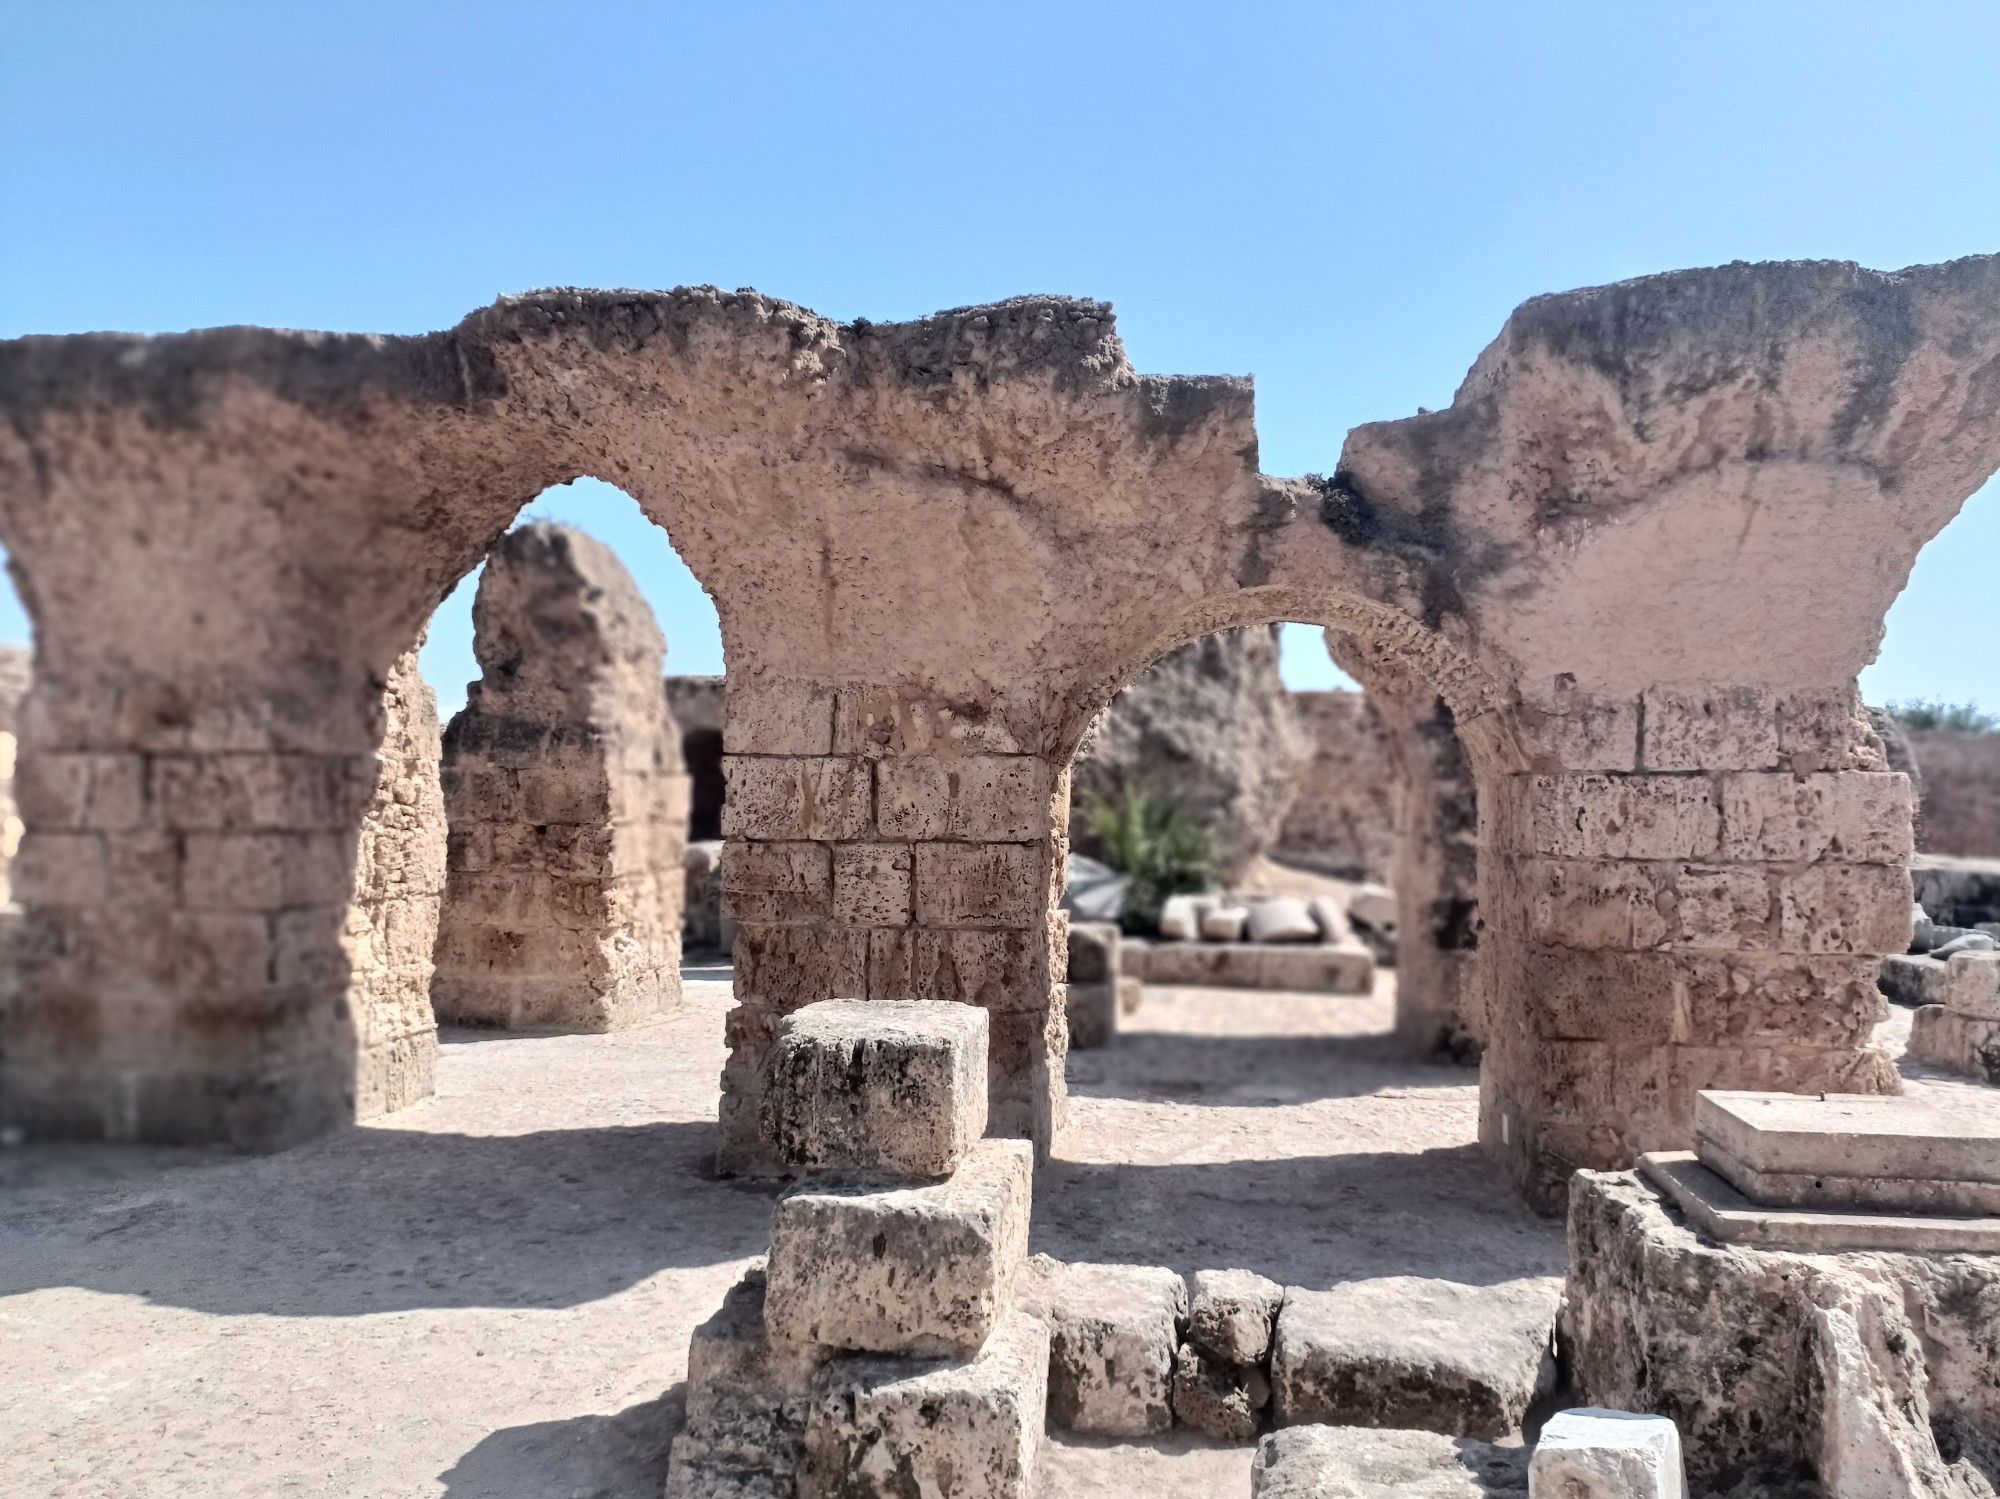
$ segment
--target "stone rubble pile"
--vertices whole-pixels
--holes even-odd
[[[1050,1347],[1045,1325],[1023,1310],[1018,1290],[1027,1242],[1034,1160],[1029,1142],[983,1138],[987,1122],[987,1015],[977,1007],[952,1003],[832,1000],[806,1006],[783,1020],[766,1072],[762,1123],[781,1164],[807,1176],[775,1205],[768,1260],[750,1271],[690,1342],[687,1424],[671,1450],[667,1499],[901,1499],[1024,1499],[1030,1492],[1045,1419]]]

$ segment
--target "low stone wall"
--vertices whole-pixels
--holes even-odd
[[[1967,733],[1908,729],[1904,732],[1921,778],[1921,797],[1918,826],[1919,849],[1928,853],[1981,857],[2000,857],[2000,733]]]
[[[1365,693],[1336,690],[1293,692],[1292,703],[1314,748],[1296,777],[1296,793],[1278,831],[1274,855],[1286,863],[1343,878],[1389,881],[1397,851],[1397,778],[1385,727]]]

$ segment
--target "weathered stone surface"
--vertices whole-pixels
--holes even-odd
[[[1882,1288],[1815,1276],[1809,1292],[1808,1327],[1822,1398],[1817,1471],[1830,1499],[1971,1499],[1971,1491],[1953,1480],[1933,1435],[1920,1337],[1899,1301]]]
[[[1176,1352],[1170,1394],[1174,1422],[1218,1441],[1243,1441],[1255,1435],[1270,1399],[1269,1383],[1262,1371],[1253,1367],[1244,1371],[1209,1357],[1191,1344],[1183,1343]]]
[[[1198,1270],[1189,1282],[1188,1342],[1223,1363],[1241,1367],[1266,1365],[1269,1359],[1277,1318],[1286,1292],[1275,1282],[1248,1270]]]
[[[1937,1201],[1934,1184],[1921,1187],[1906,1200],[1898,1200],[1895,1182],[2000,1186],[2000,1097],[1988,1102],[1975,1094],[1934,1092],[1892,1097],[1840,1095],[1803,1096],[1710,1090],[1696,1095],[1697,1153],[1753,1200],[1788,1205],[1950,1207]]]
[[[1245,937],[1253,943],[1294,943],[1317,942],[1320,937],[1320,927],[1305,901],[1287,896],[1249,901]]]
[[[781,1020],[763,1097],[765,1133],[779,1161],[798,1169],[880,1173],[892,1177],[941,1178],[957,1170],[987,1127],[987,1015],[976,1007],[940,1002],[829,1000],[806,1006]]]
[[[1049,1419],[1056,1427],[1081,1433],[1114,1436],[1143,1436],[1167,1431],[1172,1425],[1171,1389],[1175,1355],[1187,1310],[1186,1284],[1172,1271],[1154,1267],[1066,1263],[1034,1255],[1023,1288],[1024,1306],[1047,1322],[1050,1336]]]
[[[30,682],[32,653],[23,647],[0,646],[0,906],[12,901],[6,872],[19,847],[24,824],[18,812],[15,789],[21,706]]]
[[[1164,942],[1149,944],[1127,938],[1121,959],[1125,966],[1139,969],[1147,983],[1162,985],[1209,986],[1352,994],[1370,993],[1376,968],[1372,952],[1358,941],[1312,944],[1194,943]]]
[[[1653,1190],[1629,1174],[1581,1173],[1573,1182],[1569,1223],[1571,1261],[1563,1321],[1572,1382],[1578,1396],[1599,1405],[1658,1413],[1680,1428],[1690,1481],[1725,1492],[1747,1474],[1809,1475],[1826,1461],[1829,1401],[1821,1370],[1820,1320],[1814,1312],[1890,1286],[1918,1330],[1933,1422],[2000,1432],[2000,1394],[1989,1376],[2000,1342],[2000,1255],[1803,1254],[1713,1245],[1672,1219]],[[1850,1342],[1839,1358],[1860,1370]]]
[[[1107,1045],[1116,1038],[1119,1015],[1119,986],[1114,981],[1082,984],[1072,982],[1065,987],[1065,1009],[1068,1025],[1069,1045],[1072,1050],[1094,1049]]]
[[[1880,989],[1892,1002],[1912,1008],[1943,1003],[1947,971],[1946,962],[1922,954],[1896,954],[1883,958],[1878,980]]]
[[[660,683],[666,643],[631,577],[600,541],[568,528],[538,521],[509,532],[489,555],[474,605],[475,648],[483,673],[444,735],[443,784],[452,838],[431,995],[440,1018],[461,1024],[602,1031],[655,1018],[678,999],[688,784]]]
[[[1908,1052],[1920,1061],[1989,1083],[2000,1084],[2000,1020],[1978,1020],[1941,1005],[1921,1007],[1913,1018]]]
[[[1954,1011],[1975,1019],[2000,1020],[2000,952],[1962,952],[1949,956],[1943,1002]]]
[[[1380,686],[1364,679],[1368,694],[1337,690],[1292,693],[1291,701],[1312,750],[1297,772],[1295,794],[1280,824],[1273,855],[1287,864],[1347,879],[1388,881],[1399,851],[1399,801],[1406,791],[1391,740],[1392,731],[1379,714]]]
[[[1523,1499],[1528,1493],[1528,1454],[1524,1448],[1498,1448],[1485,1442],[1424,1431],[1310,1425],[1276,1431],[1261,1440],[1252,1471],[1253,1499]]]
[[[666,1488],[668,1499],[784,1499],[794,1494],[802,1461],[812,1379],[824,1356],[814,1349],[773,1343],[764,1326],[765,1282],[762,1266],[752,1266],[713,1316],[696,1328],[690,1343],[686,1423],[671,1448]]]
[[[1161,658],[1116,697],[1077,757],[1072,788],[1079,802],[1093,794],[1115,799],[1135,790],[1175,801],[1209,833],[1220,879],[1231,882],[1271,846],[1294,795],[1297,774],[1312,750],[1279,674],[1276,631],[1258,628],[1209,634]],[[1098,853],[1086,828],[1073,834],[1082,853]]]
[[[1556,1371],[1550,1345],[1561,1287],[1537,1279],[1481,1287],[1412,1277],[1381,1277],[1316,1292],[1287,1287],[1272,1351],[1272,1380],[1278,1425],[1326,1424],[1427,1429],[1447,1434],[1497,1438],[1517,1428],[1536,1396],[1551,1386]]]
[[[1752,1200],[1694,1154],[1661,1152],[1642,1155],[1639,1168],[1646,1180],[1663,1191],[1696,1231],[1723,1244],[1805,1252],[1906,1251],[1919,1253],[2000,1252],[2000,1217],[1901,1212],[1884,1209],[1769,1206]],[[1933,1184],[1942,1189],[1957,1189],[1954,1184]]]
[[[1068,956],[1067,979],[1071,984],[1115,982],[1120,974],[1120,930],[1114,922],[1071,921],[1068,925]]]
[[[836,1360],[820,1376],[807,1420],[801,1499],[1029,1499],[1048,1399],[1049,1333],[1037,1319],[1015,1311],[1004,1318],[976,1357],[960,1362],[859,1357]]]
[[[1026,1250],[1033,1164],[1032,1147],[1023,1141],[982,1140],[973,1146],[952,1176],[934,1185],[885,1189],[814,1184],[795,1188],[780,1199],[773,1215],[765,1317],[772,1336],[788,1341],[860,1352],[970,1356],[978,1351],[1010,1302]]]
[[[1670,1420],[1620,1411],[1583,1408],[1561,1411],[1549,1419],[1538,1436],[1529,1467],[1530,1499],[1688,1499],[1678,1432]]]

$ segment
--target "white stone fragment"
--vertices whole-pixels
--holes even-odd
[[[1200,917],[1200,933],[1203,940],[1214,942],[1239,942],[1243,939],[1249,915],[1248,907],[1232,904],[1216,904],[1202,911]]]
[[[1352,920],[1380,932],[1393,931],[1397,923],[1397,904],[1394,892],[1386,886],[1371,883],[1358,886],[1348,899],[1347,912]]]
[[[1159,935],[1163,940],[1178,941],[1192,941],[1198,938],[1201,907],[1209,903],[1190,895],[1169,896],[1163,904],[1158,924]]]
[[[1064,1263],[1038,1254],[1023,1281],[1023,1307],[1048,1322],[1050,1335],[1049,1418],[1053,1426],[1081,1433],[1111,1436],[1142,1436],[1163,1433],[1172,1426],[1171,1389],[1174,1361],[1187,1311],[1187,1290],[1180,1276],[1165,1268],[1122,1265]]]
[[[1944,1002],[1948,1008],[1975,1018],[2000,1020],[2000,952],[1959,952],[1949,958],[1946,972]]]
[[[1344,944],[1354,941],[1354,933],[1348,914],[1338,901],[1326,896],[1318,896],[1311,900],[1309,907],[1319,931],[1319,941],[1330,944]]]
[[[1581,1408],[1560,1412],[1546,1423],[1529,1464],[1529,1499],[1687,1499],[1678,1430],[1670,1419],[1595,1408]]]
[[[1304,901],[1290,897],[1279,897],[1252,902],[1248,908],[1248,940],[1257,943],[1312,942],[1319,940],[1320,931],[1310,909]]]

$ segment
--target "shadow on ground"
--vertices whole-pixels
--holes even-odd
[[[353,1130],[280,1155],[252,1158],[79,1147],[10,1152],[0,1184],[0,1296],[57,1286],[79,1287],[212,1313],[288,1316],[348,1316],[422,1308],[575,1306],[626,1289],[667,1268],[706,1266],[763,1252],[774,1186],[719,1181],[711,1175],[717,1127],[706,1120],[478,1136],[373,1127]]]
[[[446,1499],[523,1499],[523,1495],[567,1499],[657,1499],[665,1484],[668,1448],[684,1419],[684,1386],[677,1385],[661,1397],[608,1416],[592,1415],[503,1429],[482,1440],[439,1477]]]
[[[1066,1070],[1071,1093],[1078,1096],[1213,1104],[1234,1107],[1278,1107],[1323,1099],[1366,1096],[1386,1089],[1461,1087],[1476,1079],[1476,1071],[1443,1063],[1412,1061],[1391,1034],[1331,1035],[1240,1035],[1224,1033],[1132,1030],[1120,1033],[1108,1048],[1070,1053]]]
[[[1247,1268],[1285,1284],[1322,1288],[1351,1280],[1398,1275],[1428,1276],[1475,1286],[1564,1272],[1564,1225],[1529,1213],[1498,1179],[1490,1160],[1473,1144],[1414,1152],[1362,1152],[1265,1160],[1156,1164],[1052,1161],[1037,1179],[1031,1247],[1061,1259],[1168,1266],[1185,1274],[1206,1268]]]

